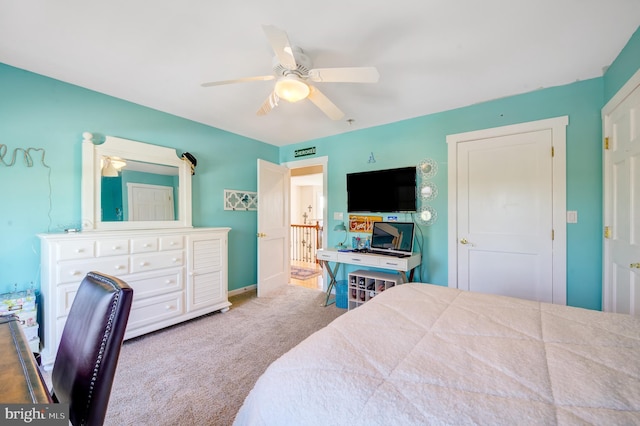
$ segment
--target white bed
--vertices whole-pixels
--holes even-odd
[[[411,283],[387,290],[362,306],[343,315],[305,340],[273,363],[256,383],[236,417],[235,425],[319,425],[532,424],[640,424],[640,319],[627,315],[607,313],[505,297],[477,294],[433,285]]]

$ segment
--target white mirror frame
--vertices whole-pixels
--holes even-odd
[[[178,157],[175,149],[109,136],[106,136],[104,143],[97,145],[93,143],[93,134],[87,132],[83,134],[82,153],[82,190],[81,194],[82,214],[82,230],[85,231],[169,228],[192,228],[191,168],[188,162]],[[101,196],[101,160],[103,156],[112,156],[139,161],[177,167],[179,171],[178,206],[178,220],[170,221],[102,221]]]

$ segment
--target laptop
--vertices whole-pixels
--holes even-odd
[[[373,226],[370,252],[377,254],[382,254],[393,255],[401,257],[411,255],[413,251],[413,247],[415,226],[414,222],[374,222]]]

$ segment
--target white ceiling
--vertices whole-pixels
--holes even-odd
[[[457,0],[352,1],[325,0],[319,3],[285,0],[214,1],[210,0],[111,0],[102,2],[82,0],[0,0],[0,62],[24,69],[268,143],[281,146],[416,117],[502,97],[601,76],[640,24],[640,0]],[[287,31],[291,43],[302,48],[318,67],[376,66],[380,74],[379,84],[315,83],[345,114],[344,120],[331,121],[307,99],[295,104],[282,103],[267,116],[256,116],[256,111],[272,90],[273,80],[204,88],[199,85],[204,82],[270,74],[273,54],[262,31],[262,24],[272,24]]]

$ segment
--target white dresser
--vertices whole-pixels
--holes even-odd
[[[53,363],[66,319],[77,290],[87,272],[95,271],[118,277],[128,283],[134,290],[134,297],[125,339],[131,338],[191,319],[217,310],[226,311],[230,305],[228,298],[228,278],[227,245],[229,228],[179,228],[173,229],[98,231],[63,234],[40,234],[42,271],[41,290],[43,313],[42,318],[43,338],[42,361],[45,366]]]

